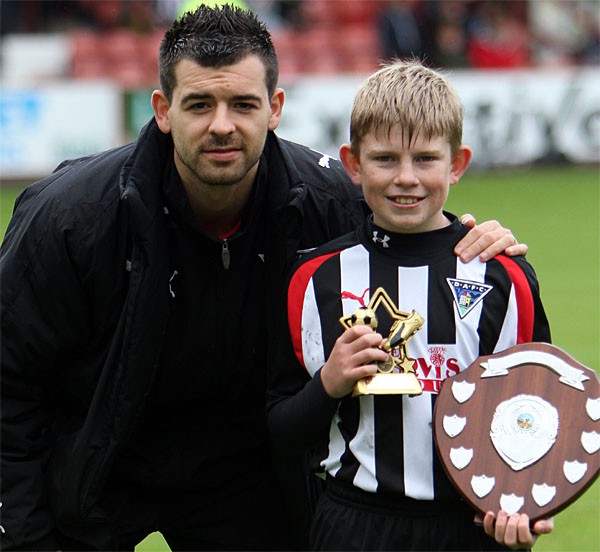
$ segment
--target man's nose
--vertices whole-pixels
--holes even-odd
[[[218,135],[226,135],[232,133],[235,129],[235,127],[228,107],[219,105],[215,110],[209,129],[210,132]]]

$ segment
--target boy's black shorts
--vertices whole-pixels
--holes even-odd
[[[312,550],[367,551],[371,550],[420,551],[488,551],[510,550],[486,535],[482,527],[474,523],[475,512],[463,501],[429,503],[408,499],[383,502],[376,495],[340,483],[328,477],[325,492],[321,495],[312,525],[310,538]]]

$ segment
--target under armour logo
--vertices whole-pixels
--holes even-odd
[[[374,243],[379,243],[384,248],[389,248],[389,244],[388,243],[391,239],[388,235],[384,234],[383,238],[379,238],[378,231],[374,230],[373,233],[372,239]]]

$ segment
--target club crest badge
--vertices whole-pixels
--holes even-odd
[[[461,319],[471,312],[476,305],[480,303],[483,299],[493,288],[493,286],[479,282],[450,278],[445,278],[453,294],[454,301]]]

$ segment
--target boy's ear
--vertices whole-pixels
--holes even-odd
[[[361,186],[360,177],[360,164],[358,158],[354,154],[350,145],[351,144],[343,144],[340,148],[339,153],[340,159],[352,181],[356,185]]]
[[[460,179],[466,171],[471,161],[472,155],[472,151],[470,147],[465,145],[461,145],[452,160],[451,165],[451,179],[450,184],[452,185],[459,181]]]

